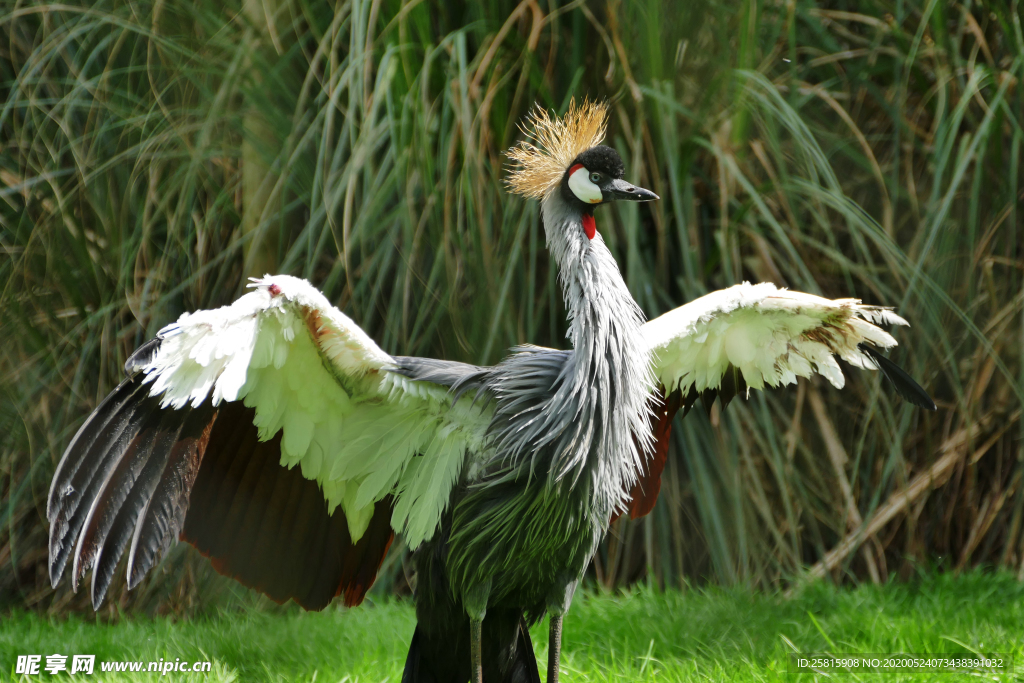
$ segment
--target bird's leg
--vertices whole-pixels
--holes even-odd
[[[563,615],[552,613],[550,617],[549,638],[548,666],[547,683],[558,683]]]
[[[482,620],[474,619],[470,619],[471,633],[471,679],[472,683],[482,683]]]
[[[548,668],[547,683],[557,683],[559,676],[560,657],[563,617],[568,610],[576,587],[579,581],[579,577],[563,577],[563,582],[559,582],[560,586],[548,595],[548,611],[550,616],[549,637]]]
[[[471,683],[482,683],[482,622],[486,614],[487,606],[491,583],[489,579],[484,582],[476,585],[463,593],[463,603],[470,620],[471,660]]]

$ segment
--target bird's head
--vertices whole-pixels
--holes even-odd
[[[549,116],[546,110],[538,108],[531,113],[523,129],[526,139],[505,153],[516,164],[506,182],[511,191],[532,198],[561,201],[566,209],[578,215],[588,238],[594,238],[593,206],[619,200],[646,201],[659,199],[655,193],[631,184],[623,179],[625,167],[620,156],[613,148],[600,144],[606,134],[607,104],[585,100],[581,105],[571,102],[567,114],[561,119]]]
[[[562,196],[566,201],[579,203],[581,210],[593,205],[619,200],[636,201],[648,201],[658,199],[657,195],[650,191],[636,186],[623,179],[625,168],[620,156],[613,148],[603,145],[597,145],[584,150],[573,160],[565,171],[560,186]]]

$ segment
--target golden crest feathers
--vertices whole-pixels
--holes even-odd
[[[551,117],[547,111],[538,106],[529,115],[521,129],[528,138],[509,149],[505,154],[516,164],[505,182],[510,191],[531,198],[540,198],[559,183],[570,163],[583,151],[599,144],[605,136],[608,110],[607,103],[585,100],[578,107],[573,99],[564,118]]]

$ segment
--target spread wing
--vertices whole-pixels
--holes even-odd
[[[906,321],[887,308],[861,304],[857,299],[830,300],[809,294],[778,289],[768,282],[756,285],[745,283],[704,296],[646,323],[642,330],[652,351],[652,360],[661,400],[654,425],[656,450],[633,490],[629,511],[634,518],[647,514],[654,506],[667,453],[672,418],[680,408],[686,413],[700,396],[707,410],[718,397],[724,407],[740,392],[795,383],[797,377],[824,376],[835,388],[842,388],[846,381],[836,357],[856,367],[881,370],[904,400],[933,411],[936,407],[926,392],[907,374],[878,351],[896,346],[896,340],[877,325],[907,325]]]
[[[127,378],[97,408],[74,437],[55,473],[48,501],[51,582],[55,585],[72,557],[74,587],[91,567],[93,606],[101,604],[121,556],[128,550],[128,585],[133,588],[179,535],[212,559],[214,567],[281,602],[291,598],[310,609],[319,609],[344,592],[346,604],[358,604],[369,588],[396,531],[413,547],[432,536],[468,453],[480,447],[488,422],[486,402],[455,402],[445,387],[396,374],[396,362],[309,283],[287,275],[255,281],[254,290],[227,307],[184,315],[133,354],[126,365]]]

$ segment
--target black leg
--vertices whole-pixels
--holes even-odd
[[[471,631],[471,669],[472,683],[482,683],[482,652],[481,648],[482,632],[482,620],[470,619]]]
[[[562,626],[563,615],[551,614],[550,620],[549,639],[548,666],[547,683],[558,683]]]

